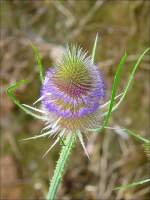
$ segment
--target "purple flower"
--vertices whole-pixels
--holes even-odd
[[[67,49],[63,57],[61,62],[55,67],[50,69],[46,72],[45,79],[42,86],[41,91],[42,105],[47,114],[50,118],[60,119],[58,123],[61,129],[65,129],[69,131],[74,131],[79,130],[82,132],[89,128],[96,128],[100,122],[100,114],[98,111],[99,105],[100,107],[100,102],[103,98],[105,94],[105,88],[103,78],[100,71],[96,65],[92,64],[91,58],[87,56],[85,52],[83,52],[81,48],[77,48],[73,46],[73,47]]]
[[[75,46],[67,47],[61,61],[54,67],[47,70],[41,89],[41,96],[35,103],[41,101],[42,105],[42,109],[36,109],[26,105],[29,108],[42,113],[46,121],[46,125],[43,129],[44,133],[41,135],[32,138],[42,137],[48,135],[52,135],[57,136],[57,138],[53,145],[49,148],[45,155],[49,152],[54,145],[60,140],[60,138],[68,134],[76,133],[82,145],[87,156],[88,156],[83,140],[82,133],[86,133],[90,129],[94,129],[99,127],[101,120],[101,113],[100,104],[103,99],[105,95],[105,87],[102,75],[99,69],[92,61],[82,49]]]

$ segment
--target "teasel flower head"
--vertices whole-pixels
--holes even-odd
[[[57,136],[57,139],[48,151],[59,141],[60,137],[64,137],[68,134],[76,133],[84,149],[86,154],[88,155],[83,140],[83,134],[88,132],[88,129],[97,128],[99,127],[101,120],[101,112],[100,105],[105,95],[105,87],[103,78],[101,73],[99,69],[96,65],[92,63],[91,57],[79,47],[73,46],[68,46],[60,62],[54,67],[49,68],[46,73],[41,89],[41,96],[38,101],[41,101],[42,107],[41,109],[46,117],[46,122],[47,126],[43,129],[48,131],[43,134],[47,134]]]

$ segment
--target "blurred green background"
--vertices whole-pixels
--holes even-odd
[[[124,52],[127,51],[129,55],[123,70],[119,92],[125,85],[132,67],[138,56],[149,45],[150,15],[150,2],[146,0],[39,0],[1,0],[1,38],[0,42],[1,52],[1,127],[1,150],[0,189],[1,200],[32,200],[44,199],[48,189],[49,180],[53,173],[54,167],[60,151],[60,144],[50,152],[46,158],[42,159],[42,156],[52,142],[49,138],[25,142],[20,141],[21,139],[32,136],[39,133],[43,126],[42,122],[34,119],[24,113],[13,104],[6,94],[6,89],[8,85],[21,79],[29,79],[29,84],[22,87],[15,93],[17,97],[22,103],[31,104],[39,97],[40,83],[36,63],[31,45],[32,42],[38,47],[43,61],[44,68],[46,69],[51,66],[60,58],[66,43],[75,43],[81,45],[91,53],[92,45],[97,32],[100,36],[96,56],[96,63],[100,68],[104,75],[107,88],[106,93],[106,101],[110,96],[113,77],[118,63]],[[146,200],[150,194],[148,185],[144,185],[133,189],[114,191],[113,188],[121,184],[126,184],[141,179],[148,178],[149,174],[148,169],[148,159],[142,145],[130,138],[125,140],[109,130],[97,135],[89,134],[89,140],[85,142],[90,153],[90,162],[84,154],[80,144],[76,146],[68,163],[67,169],[57,195],[57,199],[64,200],[128,200],[132,199],[139,200]],[[148,116],[149,100],[148,94],[149,86],[149,74],[150,70],[149,65],[150,59],[148,54],[141,63],[135,76],[135,80],[129,93],[119,110],[114,113],[110,121],[110,126],[118,127],[121,126],[131,129],[148,138],[149,124]]]

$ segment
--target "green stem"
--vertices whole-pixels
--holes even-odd
[[[31,44],[32,47],[34,52],[38,67],[39,71],[40,79],[42,83],[44,80],[44,73],[42,61],[37,47],[33,44]]]
[[[76,139],[76,135],[72,133],[73,134],[68,134],[65,141],[64,140],[65,145],[62,146],[62,150],[61,150],[59,158],[57,162],[53,177],[50,183],[49,192],[48,190],[47,200],[54,200],[56,195],[57,190],[59,185],[64,172],[65,166],[66,163],[68,159],[72,149],[75,143]]]

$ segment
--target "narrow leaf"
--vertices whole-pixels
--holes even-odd
[[[128,129],[124,129],[124,130],[128,135],[133,137],[139,141],[143,143],[149,144],[150,142],[150,140],[146,139],[140,135]]]
[[[32,47],[34,52],[38,67],[39,71],[40,79],[42,83],[44,79],[44,72],[42,62],[38,49],[35,45],[31,44]]]
[[[114,188],[116,190],[121,189],[125,189],[132,188],[137,186],[142,185],[146,183],[150,182],[150,179],[146,179],[142,180],[139,181],[135,182],[134,182],[130,184],[124,185]]]
[[[11,99],[14,103],[15,104],[25,112],[30,115],[38,119],[42,119],[43,121],[44,117],[37,115],[32,112],[23,106],[20,102],[15,96],[13,93],[17,88],[24,84],[28,83],[28,81],[26,80],[21,80],[19,81],[15,83],[14,83],[7,88],[7,94]]]
[[[139,57],[136,63],[134,64],[133,69],[131,73],[128,81],[126,86],[123,91],[123,94],[120,99],[118,103],[113,107],[112,112],[116,110],[122,102],[127,94],[128,91],[134,78],[135,73],[137,68],[139,65],[141,61],[145,55],[150,49],[150,48],[147,48]],[[106,116],[107,115],[109,111],[108,111],[104,113],[103,116]]]
[[[99,37],[98,38],[98,34],[97,32],[95,40],[92,51],[92,63],[94,63],[95,59],[96,51],[98,39]]]
[[[107,114],[104,120],[104,122],[102,128],[103,130],[103,127],[107,126],[109,119],[110,118],[113,107],[115,100],[115,99],[117,88],[119,84],[120,80],[120,76],[123,65],[124,64],[127,57],[127,56],[126,52],[123,57],[122,57],[117,69],[116,73],[115,74],[112,88],[111,101],[110,99],[109,109]]]

